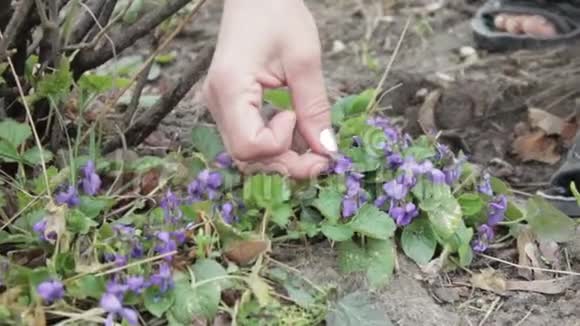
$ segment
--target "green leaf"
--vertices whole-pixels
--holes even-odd
[[[513,193],[508,185],[505,183],[500,179],[495,177],[491,177],[490,182],[493,191],[497,194],[509,195],[513,195]]]
[[[347,108],[352,106],[353,103],[357,97],[356,95],[351,95],[340,99],[332,106],[331,111],[331,117],[333,125],[340,125],[344,121],[345,117],[345,113]]]
[[[377,240],[369,239],[368,241],[366,250],[369,264],[367,270],[367,276],[370,286],[374,288],[382,287],[388,283],[393,273],[395,262],[395,250],[393,246],[393,242],[390,240]]]
[[[380,309],[373,304],[368,293],[360,292],[356,292],[348,295],[339,300],[338,302],[330,307],[326,316],[326,325],[339,326],[392,326],[391,322]]]
[[[128,80],[124,78],[115,78],[110,75],[101,75],[97,74],[85,73],[79,80],[78,84],[80,88],[93,94],[100,94],[104,92],[108,91],[116,87],[124,87],[128,84]]]
[[[155,62],[159,64],[164,65],[169,64],[175,61],[176,56],[176,52],[174,51],[172,51],[172,52],[164,54],[157,55],[155,58]]]
[[[473,251],[470,244],[468,243],[463,243],[458,249],[459,258],[459,262],[460,266],[465,267],[469,266],[471,263],[473,259]]]
[[[484,202],[478,194],[470,193],[464,193],[457,199],[462,211],[465,216],[473,216],[479,214],[485,206]]]
[[[286,110],[292,110],[292,99],[290,94],[288,90],[284,89],[268,89],[264,91],[264,95],[263,97],[266,102],[279,109]]]
[[[279,205],[275,207],[272,209],[272,213],[271,220],[279,226],[284,227],[289,223],[290,217],[294,214],[291,205],[286,203],[286,204]]]
[[[577,203],[580,207],[580,192],[579,192],[575,183],[576,182],[572,182],[570,186],[570,189],[572,193],[576,199],[577,201]]]
[[[114,200],[110,199],[101,198],[97,197],[81,196],[80,199],[80,205],[79,207],[80,211],[84,213],[88,218],[93,219],[100,215],[105,209],[111,208],[114,203]]]
[[[511,221],[516,220],[523,218],[524,214],[523,210],[515,203],[511,200],[508,200],[508,205],[505,214],[506,219]]]
[[[576,227],[574,220],[555,208],[548,202],[544,199],[538,196],[536,196],[527,200],[526,214],[526,218],[531,227],[533,232],[537,235],[540,240],[547,241],[565,242],[574,239]]]
[[[74,234],[80,234],[84,235],[88,233],[92,227],[96,227],[98,224],[80,211],[76,209],[70,211],[67,215],[67,221],[66,225],[68,230]]]
[[[0,139],[0,159],[5,162],[19,162],[21,159],[19,154],[15,146],[11,144],[7,141]]]
[[[35,166],[41,164],[41,153],[42,153],[45,163],[52,161],[53,157],[52,153],[49,151],[44,149],[41,151],[38,147],[34,147],[29,149],[23,154],[22,158],[24,162],[32,166]]]
[[[67,287],[67,292],[74,297],[80,299],[85,299],[89,297],[97,300],[101,298],[106,289],[106,283],[104,278],[100,276],[99,277],[92,275],[86,275],[74,281],[72,285]]]
[[[337,247],[338,255],[338,263],[340,270],[344,273],[348,273],[364,271],[368,268],[369,265],[368,258],[364,249],[359,246],[351,240],[338,243]]]
[[[55,256],[54,263],[55,269],[58,274],[65,277],[74,274],[75,270],[75,258],[70,252],[64,253],[61,252]]]
[[[51,98],[55,103],[59,101],[69,94],[72,84],[73,79],[68,58],[63,56],[57,70],[50,74],[45,75],[37,84],[35,88],[36,92],[34,97],[38,98]]]
[[[190,324],[194,317],[200,317],[212,319],[218,311],[222,287],[229,286],[229,281],[225,279],[220,279],[215,281],[205,282],[211,279],[226,276],[227,272],[216,262],[212,260],[201,260],[191,267],[196,278],[195,283],[191,284],[190,280],[184,279],[176,280],[174,289],[175,295],[175,301],[170,311],[172,316],[179,322],[186,324]],[[202,285],[195,285],[202,282]]]
[[[370,104],[374,99],[375,89],[368,89],[357,95],[351,105],[345,108],[345,113],[347,116],[358,115],[358,114],[365,113]]]
[[[313,205],[327,220],[329,223],[333,224],[338,223],[341,215],[341,211],[342,195],[337,191],[333,189],[326,188],[321,190],[319,196],[314,200]]]
[[[427,264],[432,258],[435,252],[437,246],[437,242],[433,231],[428,219],[422,217],[416,219],[408,226],[404,227],[401,238],[401,245],[404,252],[407,256],[414,260],[417,264],[422,265]]]
[[[219,280],[208,283],[206,284],[215,284],[220,287],[220,291],[226,289],[230,288],[232,286],[231,281],[225,278],[228,275],[226,270],[218,263],[214,260],[208,259],[204,259],[202,260],[198,260],[192,267],[192,269],[196,278],[197,282],[199,282],[215,278],[224,278]]]
[[[224,146],[221,137],[219,133],[215,127],[205,126],[195,126],[192,131],[192,137],[193,145],[208,161],[213,161],[216,156],[220,153],[224,151]]]
[[[180,207],[180,208],[184,214],[188,219],[188,220],[195,221],[199,219],[201,213],[205,213],[206,215],[211,212],[212,207],[213,205],[211,201],[202,201],[200,202],[196,202],[190,205],[185,206],[185,205]]]
[[[144,303],[145,307],[150,313],[159,318],[161,318],[166,311],[174,304],[175,300],[175,295],[174,291],[168,291],[164,293],[160,293],[159,290],[153,287],[149,287],[144,294]]]
[[[245,180],[244,184],[243,195],[244,201],[246,204],[255,205],[261,208],[271,208],[286,202],[290,199],[290,190],[288,185],[286,179],[278,175],[270,175],[261,174],[252,176]]]
[[[393,236],[396,229],[396,226],[393,220],[390,216],[373,205],[369,204],[366,204],[360,208],[357,214],[353,217],[352,221],[348,224],[354,231],[366,236],[373,238],[386,240]]]
[[[155,168],[162,166],[167,163],[164,159],[154,156],[143,156],[130,163],[128,169],[137,173],[142,173],[147,172]]]
[[[5,119],[2,121],[0,121],[0,140],[4,140],[10,144],[15,148],[23,144],[32,134],[32,132],[29,125],[25,123],[20,123],[15,121],[11,119]]]
[[[444,239],[451,237],[458,229],[463,221],[463,213],[457,199],[451,193],[449,187],[442,185],[434,185],[430,182],[426,181],[422,178],[421,186],[412,191],[420,200],[420,208],[427,213],[433,229],[438,236]]]
[[[354,234],[354,232],[348,225],[344,224],[331,225],[327,224],[323,224],[321,228],[322,233],[330,240],[339,242],[344,241],[351,239]]]

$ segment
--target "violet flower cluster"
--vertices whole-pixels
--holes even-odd
[[[478,189],[480,193],[492,197],[488,204],[487,211],[487,221],[478,227],[477,237],[472,244],[473,250],[477,252],[485,252],[488,248],[490,243],[495,237],[495,229],[499,223],[505,219],[505,215],[508,205],[506,196],[502,195],[494,196],[490,180],[491,177],[486,173],[483,177]]]
[[[460,176],[464,161],[455,159],[453,154],[445,145],[437,145],[435,159],[442,168],[437,168],[431,160],[416,161],[411,155],[403,156],[403,151],[412,145],[412,138],[407,134],[403,134],[400,129],[391,123],[387,117],[376,117],[368,120],[367,124],[383,131],[386,140],[379,146],[387,167],[394,173],[394,179],[383,184],[381,193],[378,194],[374,202],[375,206],[388,212],[400,227],[410,224],[419,214],[418,208],[409,197],[410,192],[417,183],[418,178],[425,177],[435,184],[445,184],[451,186],[455,184]],[[344,175],[347,189],[342,201],[342,216],[346,218],[353,216],[363,204],[370,200],[361,185],[364,176],[354,171],[352,159],[343,156],[338,158],[334,163],[332,170],[335,174]],[[353,137],[353,143],[355,147],[364,146],[363,141],[360,137]]]
[[[346,193],[343,197],[341,206],[342,208],[342,218],[349,218],[354,216],[361,206],[362,206],[368,201],[368,197],[361,185],[363,177],[363,175],[353,171],[353,163],[351,159],[342,155],[336,161],[333,168],[334,173],[345,176],[346,184]]]
[[[95,163],[91,160],[89,160],[82,169],[82,173],[83,177],[80,183],[85,194],[91,196],[95,196],[100,190],[102,183],[101,177],[97,174]],[[80,202],[78,191],[76,186],[68,185],[65,189],[57,193],[55,197],[55,200],[58,205],[66,205],[70,208],[78,206]]]

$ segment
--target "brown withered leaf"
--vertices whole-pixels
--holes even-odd
[[[531,133],[520,136],[516,138],[513,144],[513,152],[524,162],[535,161],[550,164],[555,164],[560,161],[561,156],[558,152],[558,141],[552,137],[546,135],[544,131],[539,130]]]
[[[529,108],[528,112],[529,122],[532,127],[541,129],[548,135],[561,135],[565,124],[565,120],[549,112],[536,108]]]
[[[160,173],[159,169],[154,168],[148,171],[142,175],[140,185],[141,191],[139,192],[143,195],[147,195],[151,193],[159,185]]]
[[[418,115],[418,121],[420,126],[424,133],[428,135],[432,135],[436,133],[438,129],[436,125],[435,118],[435,110],[438,103],[441,97],[441,91],[436,90],[429,93],[426,97],[423,104],[419,110]]]
[[[573,144],[578,130],[578,120],[576,114],[573,114],[565,120],[565,121],[561,134],[562,139],[565,145],[570,146]]]
[[[523,226],[519,231],[516,240],[517,240],[518,264],[522,266],[531,266],[531,262],[526,249],[529,245],[535,246],[535,237],[533,233],[529,227]],[[518,270],[518,275],[530,281],[533,277],[533,273],[531,269],[522,268]]]
[[[501,295],[505,294],[507,289],[506,282],[505,278],[497,271],[491,268],[488,268],[483,270],[479,273],[472,274],[471,279],[471,284],[475,287]]]
[[[225,249],[224,253],[227,258],[232,261],[240,265],[246,265],[258,258],[258,256],[269,250],[270,246],[270,240],[250,239],[248,240],[241,240],[230,242]]]
[[[510,280],[505,283],[507,290],[514,291],[519,291],[534,292],[546,294],[558,294],[562,293],[571,288],[578,278],[578,276],[571,275],[569,276],[546,280],[524,281],[516,281]]]

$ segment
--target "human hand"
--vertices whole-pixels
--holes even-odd
[[[337,146],[331,126],[329,107],[321,69],[320,46],[317,29],[313,18],[302,0],[271,1],[225,0],[222,22],[217,46],[204,88],[204,94],[210,111],[220,131],[226,147],[241,169],[249,173],[257,170],[278,172],[297,178],[306,178],[316,176],[327,168],[330,155],[337,151]],[[287,86],[291,92],[294,111],[281,111],[268,121],[264,121],[260,114],[263,89]],[[303,155],[291,149],[295,127],[311,150]]]

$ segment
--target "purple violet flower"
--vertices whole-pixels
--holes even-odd
[[[129,286],[120,282],[113,280],[111,280],[107,282],[106,288],[106,292],[114,295],[120,299],[122,299],[127,291],[129,290]]]
[[[216,200],[219,196],[219,189],[223,183],[223,179],[220,173],[216,172],[212,172],[208,170],[204,170],[199,173],[196,179],[189,184],[188,189],[189,198],[191,202],[197,202],[202,200],[206,198],[210,200]]]
[[[491,177],[489,173],[485,173],[482,178],[480,185],[478,187],[478,191],[483,194],[490,196],[494,196],[493,191],[491,184]]]
[[[168,189],[165,195],[161,201],[160,206],[164,211],[164,217],[166,222],[173,224],[182,217],[183,213],[179,207],[181,203],[180,199],[169,189]]]
[[[41,219],[41,220],[34,224],[33,229],[33,230],[38,236],[41,241],[54,241],[57,239],[57,235],[55,231],[51,231],[47,236],[46,233],[47,222],[46,218]]]
[[[379,208],[380,208],[385,205],[385,204],[388,200],[388,197],[385,195],[379,195],[375,200],[374,205]]]
[[[58,205],[62,205],[66,204],[69,208],[72,208],[79,205],[80,203],[80,198],[79,200],[77,189],[73,186],[68,186],[66,190],[67,191],[62,191],[58,193],[55,197],[55,200]]]
[[[495,233],[492,227],[486,224],[482,224],[478,229],[478,238],[473,242],[472,247],[474,251],[479,252],[484,252],[488,249],[489,244],[493,239],[495,237]]]
[[[342,175],[343,174],[352,170],[353,166],[353,163],[351,159],[345,156],[340,156],[335,162],[334,167],[333,169],[334,173]]]
[[[107,318],[105,324],[107,326],[114,326],[114,320],[119,316],[125,320],[131,325],[138,325],[138,315],[136,311],[132,309],[123,307],[121,301],[118,297],[114,295],[109,293],[104,293],[100,300],[100,307],[108,313]]]
[[[390,198],[396,200],[402,200],[408,195],[409,189],[408,187],[397,179],[395,179],[383,185],[383,189],[386,195]]]
[[[142,244],[137,241],[134,241],[132,244],[130,252],[130,257],[135,259],[140,258],[144,256],[144,249]]]
[[[451,152],[448,146],[444,145],[445,144],[436,143],[436,151],[437,151],[435,159],[438,161],[439,161],[451,155]]]
[[[455,166],[446,167],[442,170],[445,175],[445,181],[448,185],[452,186],[456,182],[459,180],[461,172],[461,166],[457,165],[453,165]]]
[[[162,263],[159,267],[158,272],[152,275],[150,279],[151,284],[157,286],[162,293],[165,292],[173,286],[172,272],[170,266],[166,263]]]
[[[230,225],[237,221],[238,221],[238,217],[234,214],[234,207],[233,203],[229,202],[226,202],[221,206],[220,213],[225,223]]]
[[[170,233],[165,231],[162,231],[157,233],[157,239],[161,241],[160,242],[155,248],[156,252],[161,255],[176,251],[177,249],[177,244],[175,240],[172,237]],[[171,261],[173,257],[172,256],[174,255],[170,255],[165,257],[166,262],[167,261]]]
[[[343,218],[347,218],[351,217],[356,214],[358,210],[368,199],[364,191],[361,186],[361,181],[364,176],[362,174],[358,173],[351,172],[346,174],[346,186],[347,190],[342,202],[342,214]]]
[[[129,290],[137,294],[141,294],[143,291],[145,287],[145,279],[141,276],[131,276],[127,277],[127,285]]]
[[[86,164],[82,170],[83,170],[84,177],[82,181],[83,189],[86,194],[92,196],[96,195],[99,191],[102,183],[101,179],[96,172],[95,164],[92,160],[88,160]]]
[[[393,206],[389,211],[389,215],[396,221],[397,225],[401,226],[405,226],[411,223],[411,222],[419,213],[417,208],[415,204],[411,203],[407,203],[406,205],[402,206]]]
[[[356,214],[356,213],[360,207],[358,200],[355,198],[345,197],[342,202],[342,217],[347,218],[351,217]]]
[[[59,281],[55,280],[49,280],[43,282],[38,285],[36,289],[39,296],[43,299],[46,304],[51,304],[54,302],[63,298],[65,293],[63,284]]]
[[[505,195],[499,195],[489,202],[488,207],[488,220],[487,225],[494,226],[501,222],[505,219],[505,213],[507,209],[507,199]]]
[[[221,152],[215,157],[215,161],[216,165],[220,168],[232,168],[233,166],[233,160],[231,156],[226,152]]]
[[[392,153],[387,156],[387,162],[391,168],[396,169],[400,167],[403,163],[404,161],[402,156],[398,153]]]
[[[437,184],[445,184],[446,182],[446,177],[444,173],[440,170],[435,168],[430,171],[429,172],[429,176],[432,183]]]

